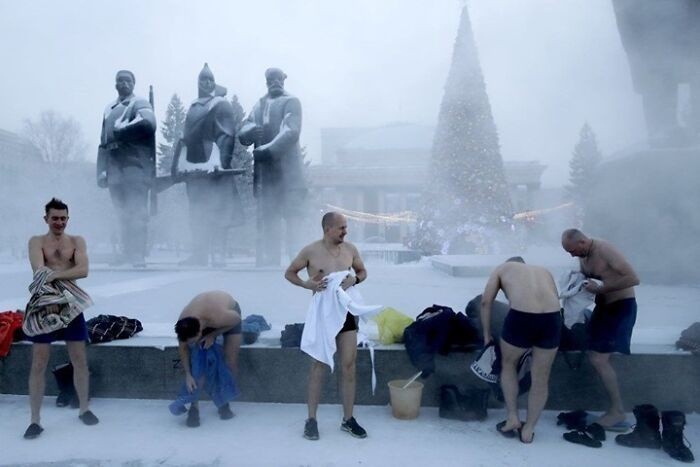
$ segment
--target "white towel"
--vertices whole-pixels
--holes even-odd
[[[579,271],[571,270],[561,276],[559,283],[559,296],[564,313],[564,323],[566,327],[570,328],[577,323],[583,323],[585,320],[586,311],[590,305],[594,304],[595,295],[585,289],[585,282],[591,280]]]
[[[351,287],[346,291],[340,287],[341,281],[350,274],[347,270],[332,273],[327,276],[327,285],[325,290],[314,294],[308,309],[301,341],[301,350],[317,360],[328,365],[333,372],[334,366],[334,355],[336,351],[336,336],[343,326],[348,312],[355,316],[366,317],[381,310],[384,306],[374,305],[363,305],[361,296],[355,287]]]

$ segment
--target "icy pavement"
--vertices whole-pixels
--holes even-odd
[[[58,408],[53,405],[54,398],[46,397],[42,413],[42,424],[46,431],[36,440],[24,440],[21,435],[28,424],[29,410],[27,398],[22,396],[0,396],[0,438],[2,442],[1,466],[25,467],[172,466],[324,466],[408,467],[413,466],[557,466],[681,466],[660,450],[633,449],[617,446],[610,434],[602,449],[593,449],[567,443],[560,437],[565,430],[555,425],[556,412],[545,412],[537,427],[534,444],[525,445],[496,433],[495,424],[504,417],[502,410],[491,410],[487,421],[470,423],[441,419],[435,408],[422,408],[418,419],[410,421],[394,420],[388,407],[360,406],[355,409],[355,417],[368,430],[368,439],[356,439],[339,429],[342,408],[336,405],[320,405],[318,417],[321,440],[307,441],[301,436],[307,407],[297,404],[271,404],[233,403],[234,420],[220,421],[211,403],[203,403],[201,409],[202,425],[195,429],[184,426],[184,416],[174,417],[167,410],[167,401],[99,399],[92,400],[92,409],[100,418],[100,424],[90,427],[81,424],[74,409]],[[700,446],[700,414],[689,415],[686,436],[695,446]]]

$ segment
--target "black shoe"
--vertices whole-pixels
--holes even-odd
[[[600,424],[596,423],[592,423],[585,428],[585,432],[594,439],[601,442],[606,440],[606,435],[605,430]]]
[[[662,433],[662,449],[674,459],[684,462],[694,462],[694,457],[688,446],[685,445],[683,431],[686,422],[684,413],[677,411],[666,411],[662,413],[663,430]]]
[[[366,438],[367,434],[365,430],[361,427],[353,417],[349,418],[341,423],[341,430],[349,432],[353,437],[360,438]]]
[[[198,407],[194,406],[191,406],[188,412],[187,420],[186,421],[186,425],[189,427],[199,427],[200,425],[200,420]]]
[[[558,414],[557,419],[557,425],[565,425],[567,429],[572,430],[584,430],[586,426],[586,421],[588,413],[582,410],[575,410],[577,411],[566,412],[562,412]]]
[[[23,436],[26,439],[34,439],[38,437],[43,431],[43,429],[39,424],[35,423],[31,423],[27,429],[26,430]]]
[[[303,437],[309,440],[319,440],[319,433],[316,419],[312,418],[308,418],[305,423],[304,432]]]
[[[616,443],[623,446],[635,448],[642,448],[661,449],[661,436],[659,430],[659,426],[660,422],[658,409],[652,405],[646,404],[635,406],[633,410],[636,420],[636,424],[633,431],[628,434],[617,435],[615,439]]]
[[[225,405],[221,406],[218,410],[219,416],[221,420],[226,420],[230,419],[234,417],[234,414],[230,408],[229,404],[227,402]]]
[[[598,448],[602,447],[602,443],[598,440],[593,438],[590,434],[584,431],[576,430],[562,434],[565,440],[575,444],[579,444],[585,446],[593,448]]]
[[[87,410],[87,411],[80,415],[79,414],[79,419],[86,425],[95,425],[99,423],[99,419],[89,410]]]

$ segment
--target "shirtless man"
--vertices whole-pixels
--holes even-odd
[[[45,372],[49,360],[52,342],[61,340],[65,342],[74,373],[73,380],[79,402],[79,419],[87,425],[95,425],[100,421],[89,409],[88,391],[89,379],[85,342],[88,338],[87,327],[82,312],[66,327],[50,333],[37,335],[29,338],[33,343],[32,350],[32,361],[29,379],[29,389],[31,413],[31,423],[25,432],[24,437],[29,440],[38,437],[43,430],[40,424],[40,411],[46,385]],[[33,272],[44,266],[54,271],[47,277],[47,282],[61,279],[66,280],[74,280],[87,277],[89,268],[85,239],[79,236],[65,234],[65,229],[69,218],[67,205],[54,197],[45,207],[44,219],[49,229],[47,234],[31,237],[28,246],[28,255]]]
[[[185,382],[190,393],[196,389],[197,383],[191,374],[190,355],[190,345],[200,344],[206,349],[212,346],[219,335],[224,335],[224,352],[227,364],[233,375],[237,377],[238,365],[238,359],[241,343],[241,308],[231,295],[222,291],[208,291],[195,296],[182,311],[175,326],[175,331],[178,338],[180,356],[185,375]],[[198,403],[193,401],[188,412],[187,425],[191,427],[197,427],[200,423]],[[234,415],[228,403],[218,409],[219,415],[222,420],[231,419]]]
[[[510,310],[504,321],[500,343],[502,359],[501,384],[507,408],[507,419],[497,425],[497,429],[506,437],[514,437],[517,433],[522,443],[531,443],[534,438],[534,428],[547,401],[550,370],[558,349],[560,339],[562,320],[556,285],[550,273],[544,268],[532,265],[526,265],[521,257],[512,257],[496,268],[490,276],[482,296],[481,309],[481,320],[483,328],[485,345],[492,341],[490,329],[492,305],[499,290],[503,290],[509,302]],[[524,425],[520,421],[517,408],[518,388],[517,363],[528,348],[532,348],[531,385],[528,397],[527,419]]]
[[[347,231],[347,220],[341,213],[329,212],[322,217],[323,238],[304,247],[286,270],[285,278],[294,285],[310,290],[314,293],[324,291],[327,281],[324,277],[331,273],[353,269],[355,274],[349,275],[341,282],[341,287],[345,290],[364,281],[367,277],[367,272],[357,249],[353,244],[344,241]],[[358,438],[364,438],[368,435],[353,417],[356,383],[355,375],[356,371],[357,339],[358,322],[354,316],[348,313],[344,325],[336,337],[336,345],[340,355],[342,398],[344,416],[340,428]],[[308,418],[305,423],[304,437],[311,440],[319,439],[318,427],[316,417],[326,365],[314,359],[311,365],[308,390]],[[306,268],[308,280],[301,279],[297,273]]]
[[[609,399],[610,407],[598,421],[605,429],[625,421],[625,416],[616,373],[610,361],[610,355],[615,352],[626,354],[630,354],[630,344],[632,331],[636,320],[637,308],[634,289],[640,282],[636,273],[620,252],[604,240],[589,238],[577,229],[568,229],[562,233],[562,246],[571,256],[580,258],[581,271],[585,276],[602,281],[602,286],[591,280],[586,285],[587,290],[596,295],[596,305],[590,321],[590,339],[588,355],[591,363],[601,378]]]

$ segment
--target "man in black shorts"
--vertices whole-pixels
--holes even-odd
[[[219,335],[224,335],[224,352],[227,364],[235,378],[238,371],[238,359],[241,343],[241,308],[231,295],[222,291],[209,291],[198,295],[183,309],[175,326],[179,344],[179,351],[184,372],[187,389],[192,392],[196,389],[197,383],[191,373],[189,345],[200,343],[205,349],[211,347]],[[193,401],[188,414],[187,425],[193,427],[199,426],[199,416],[198,403]],[[221,419],[229,419],[234,416],[228,403],[218,409]]]
[[[547,400],[550,370],[559,346],[562,321],[557,290],[551,274],[544,268],[538,266],[526,265],[521,257],[513,257],[496,268],[490,276],[482,296],[481,309],[481,319],[484,336],[484,346],[492,341],[490,325],[491,321],[491,307],[498,293],[501,289],[509,300],[510,310],[504,321],[500,343],[502,359],[501,384],[507,408],[507,419],[496,426],[503,436],[512,437],[518,435],[521,442],[530,443],[534,440],[534,428]],[[523,425],[519,418],[517,407],[518,388],[517,363],[524,353],[532,348],[531,386],[528,397],[527,421]]]
[[[590,324],[589,359],[602,381],[610,402],[610,407],[597,422],[605,428],[614,428],[625,422],[625,413],[616,373],[610,361],[611,353],[630,354],[630,344],[633,327],[636,321],[637,309],[634,287],[639,284],[639,278],[624,256],[609,243],[600,239],[589,238],[577,229],[568,229],[562,233],[562,248],[572,256],[579,258],[581,271],[585,276],[602,281],[602,285],[592,280],[587,283],[586,289],[596,295],[596,305],[592,315]]]
[[[335,274],[345,275],[339,286],[346,291],[367,279],[367,272],[358,250],[353,244],[344,240],[347,233],[347,220],[341,213],[327,212],[322,219],[323,238],[305,246],[291,263],[285,273],[285,278],[294,285],[310,290],[315,294],[324,291]],[[326,342],[334,340],[335,347],[339,352],[340,357],[343,416],[340,428],[356,438],[367,438],[367,431],[354,419],[353,412],[356,389],[357,318],[348,312],[343,325],[336,321],[333,331],[326,329],[331,335],[324,334]],[[316,415],[320,399],[324,373],[328,372],[328,364],[332,364],[332,358],[325,363],[313,356],[310,370],[308,390],[308,417],[305,424],[303,437],[310,440],[319,440],[319,434]],[[305,268],[309,279],[304,281],[298,274]],[[306,334],[310,326],[307,320],[305,331]],[[340,329],[334,337],[335,329]],[[350,269],[355,274],[349,274]]]

